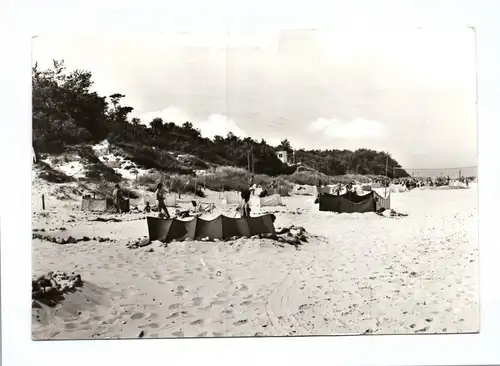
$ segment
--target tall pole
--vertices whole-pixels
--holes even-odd
[[[251,148],[252,158],[252,174],[254,174],[254,160],[253,147]]]
[[[385,174],[387,178],[388,170],[388,155],[386,152],[386,161]]]
[[[386,152],[386,161],[385,174],[387,180],[387,176],[388,162],[388,155]],[[384,183],[385,188],[384,192],[384,196],[387,197],[387,181],[385,185]]]

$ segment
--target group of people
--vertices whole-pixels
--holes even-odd
[[[156,188],[155,195],[156,204],[158,211],[160,217],[170,219],[170,214],[165,203],[165,199],[168,193],[168,192],[164,187],[163,183],[159,183]],[[251,188],[240,191],[242,200],[237,209],[237,211],[241,217],[249,217],[251,209],[249,202],[251,195]],[[119,184],[116,184],[112,194],[113,198],[113,204],[117,213],[122,213],[123,192]],[[189,216],[189,210],[187,211],[178,211],[180,217],[185,217]],[[149,202],[146,202],[145,210],[148,214],[152,209]],[[199,208],[195,200],[191,202],[194,211],[199,209]]]
[[[167,193],[162,183],[159,183],[155,192],[155,197],[158,210],[160,215],[164,215],[168,218],[170,218],[170,215],[166,206],[165,201],[165,197]],[[123,195],[123,191],[119,184],[116,184],[112,193],[113,203],[117,213],[122,213],[122,205],[124,200]],[[149,202],[146,202],[145,211],[149,213],[152,210]]]
[[[449,185],[453,181],[448,175],[447,177],[441,176],[443,177],[431,178],[429,177],[425,178],[421,178],[383,179],[375,180],[369,183],[373,184],[374,183],[378,185],[383,188],[386,187],[388,188],[391,184],[396,184],[403,185],[409,190],[419,187],[428,186],[440,186]],[[337,181],[333,183],[336,187],[334,193],[340,194],[345,188],[346,192],[353,192],[357,189],[355,186],[361,184],[356,182],[343,182]],[[464,184],[468,187],[470,182],[475,178],[472,177],[461,177],[457,180]],[[322,187],[322,183],[320,179],[319,182],[318,187]]]

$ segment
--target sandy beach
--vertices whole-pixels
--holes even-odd
[[[32,330],[33,339],[77,339],[260,336],[477,332],[479,328],[477,216],[477,184],[466,190],[415,190],[391,195],[392,209],[410,216],[395,218],[378,216],[374,213],[356,214],[339,214],[319,211],[312,196],[283,197],[284,207],[260,209],[254,204],[252,213],[273,212],[278,217],[274,226],[301,225],[307,230],[308,241],[299,248],[267,239],[243,239],[227,242],[196,241],[171,243],[165,247],[156,242],[142,248],[128,249],[125,244],[148,235],[144,213],[130,213],[121,215],[80,212],[81,201],[69,199],[61,200],[46,190],[48,186],[35,183],[33,187],[33,230],[45,229],[44,235],[63,237],[90,237],[88,241],[62,245],[38,239],[32,241],[32,271],[34,276],[57,270],[80,274],[85,284],[82,290],[69,294],[56,309],[33,309]],[[214,215],[222,213],[232,215],[234,208],[218,204]],[[97,217],[117,217],[122,222],[101,222],[89,221]],[[46,191],[46,210],[41,210],[40,195]],[[111,239],[99,243],[98,237]]]

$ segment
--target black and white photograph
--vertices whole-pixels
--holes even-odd
[[[33,340],[307,336],[478,333],[480,329],[478,215],[478,188],[475,31],[470,26],[451,30],[406,27],[392,30],[309,30],[143,33],[75,33],[41,34],[32,38],[32,265],[31,334]]]

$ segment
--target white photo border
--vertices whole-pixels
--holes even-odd
[[[498,160],[500,108],[500,7],[493,1],[375,1],[239,1],[109,1],[101,3],[95,2],[32,1],[15,1],[0,11],[0,35],[2,51],[0,58],[0,149],[2,197],[1,202],[1,300],[2,352],[3,364],[8,366],[35,365],[148,365],[153,363],[213,365],[246,364],[304,365],[315,364],[392,365],[489,364],[500,363],[500,294],[498,290],[500,243],[497,238],[499,219],[496,206],[500,171]],[[336,29],[364,27],[389,27],[396,31],[400,26],[443,27],[473,27],[476,32],[478,69],[479,213],[480,292],[481,326],[480,334],[451,335],[372,336],[163,340],[75,341],[31,342],[31,304],[28,287],[31,274],[31,37],[48,33],[98,31],[130,32],[201,31],[212,29],[264,30],[330,28],[333,23]]]

